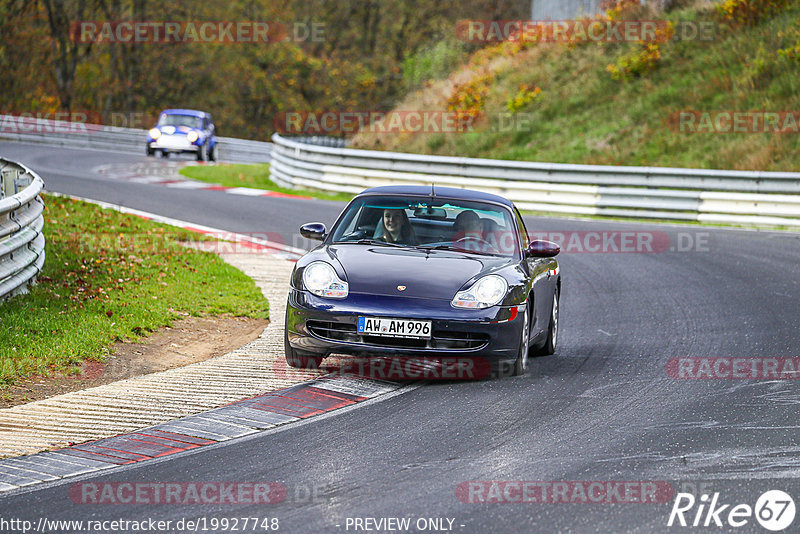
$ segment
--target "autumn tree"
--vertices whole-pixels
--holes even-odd
[[[151,0],[0,0],[0,62],[7,81],[0,90],[0,107],[10,110],[88,110],[108,118],[111,113],[142,113],[154,121],[159,110],[168,107],[184,107],[210,110],[224,135],[265,139],[272,133],[272,118],[283,110],[389,109],[407,90],[403,66],[410,56],[424,55],[431,45],[455,40],[455,23],[460,19],[522,18],[528,16],[529,0],[337,0],[171,0],[167,2]],[[285,23],[291,32],[294,23],[323,26],[323,39],[262,43],[81,42],[70,33],[72,25],[82,21],[267,21]]]

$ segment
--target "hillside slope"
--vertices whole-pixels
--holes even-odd
[[[612,18],[632,20],[669,20],[678,29],[690,24],[711,26],[711,40],[681,40],[673,38],[652,46],[637,42],[505,43],[489,45],[477,52],[447,79],[430,81],[394,109],[399,110],[470,110],[479,116],[475,131],[464,133],[361,133],[353,139],[353,147],[434,154],[570,163],[662,166],[792,171],[800,168],[800,6],[791,1],[767,14],[741,22],[726,18],[711,2],[697,0],[680,2],[668,13],[649,12],[634,8],[612,14]],[[722,133],[733,120],[732,112],[758,112],[739,125],[744,132]],[[780,0],[727,0],[726,4],[781,4]],[[770,121],[764,133],[764,111],[768,121],[778,120],[779,133]]]

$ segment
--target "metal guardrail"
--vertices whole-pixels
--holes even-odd
[[[78,148],[87,148],[139,154],[145,154],[147,130],[106,126],[64,121],[41,120],[0,114],[0,138],[9,139],[17,141],[45,143],[51,145]],[[247,162],[269,162],[272,143],[224,137],[218,137],[220,158],[224,161]]]
[[[344,148],[342,140],[327,138],[285,138],[275,134],[272,143],[220,137],[220,152],[224,160],[245,161],[271,161],[272,179],[280,185],[339,192],[357,193],[367,187],[390,184],[436,184],[477,189],[501,194],[512,200],[522,209],[551,213],[763,225],[800,226],[800,173],[728,171],[670,168],[576,165],[420,155]],[[67,122],[38,125],[25,131],[17,117],[0,115],[0,137],[65,146],[144,153],[145,130],[98,126]],[[15,131],[8,131],[7,124],[19,126]]]
[[[348,144],[348,140],[344,138],[340,138],[328,136],[294,136],[286,138],[292,141],[308,144],[338,148],[346,148]]]
[[[43,214],[44,204],[40,196],[44,186],[43,180],[23,165],[0,158],[0,236],[0,300],[11,297],[16,294],[26,292],[29,285],[35,282],[45,263],[45,240],[42,232],[44,224]]]
[[[757,225],[800,226],[800,174],[780,172],[728,171],[673,168],[576,165],[436,156],[327,147],[303,143],[275,134],[273,138],[271,179],[284,187],[298,187],[328,191],[356,193],[368,187],[393,184],[427,184],[476,189],[499,194],[513,201],[521,209],[550,213],[746,224]]]

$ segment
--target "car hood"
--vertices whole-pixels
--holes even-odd
[[[350,244],[327,246],[324,255],[337,259],[345,272],[351,293],[452,300],[456,293],[469,281],[481,275],[487,274],[514,263],[512,258],[479,255],[449,251],[425,251],[420,249]],[[402,292],[398,286],[406,286]]]

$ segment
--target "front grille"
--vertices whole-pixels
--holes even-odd
[[[485,346],[489,341],[489,336],[485,334],[466,332],[434,331],[433,340],[435,344],[435,348],[442,349],[476,349]]]
[[[424,349],[429,348],[427,339],[401,338],[397,338],[377,336],[362,336],[363,343],[375,346],[395,348],[407,348]]]
[[[361,342],[361,336],[356,333],[356,326],[352,324],[321,321],[307,321],[307,328],[311,334],[322,339],[338,341]]]
[[[307,324],[308,331],[314,336],[324,340],[355,343],[371,346],[389,348],[426,350],[470,350],[479,349],[488,344],[490,337],[486,334],[467,332],[457,332],[434,330],[431,340],[408,338],[397,338],[378,336],[363,336],[358,334],[354,324],[309,320]]]

